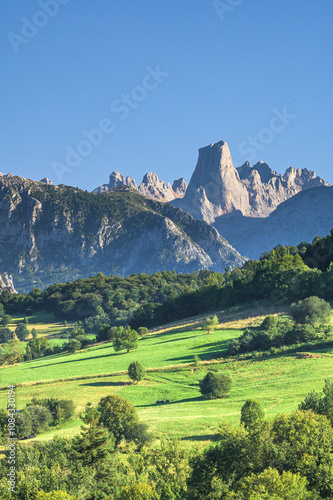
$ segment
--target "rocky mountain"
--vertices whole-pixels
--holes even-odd
[[[12,276],[7,274],[8,273],[2,273],[4,274],[0,274],[0,295],[2,294],[4,290],[8,290],[12,293],[17,293],[15,289]]]
[[[177,198],[183,197],[186,191],[187,184],[183,178],[174,181],[172,187],[170,183],[166,184],[158,178],[157,174],[153,173],[149,173],[145,174],[141,183],[138,186],[133,178],[123,176],[117,171],[113,171],[109,177],[109,183],[101,186],[93,190],[94,194],[102,193],[113,189],[119,186],[128,186],[138,191],[145,196],[156,201],[167,202]]]
[[[284,175],[279,174],[272,170],[266,163],[260,162],[252,167],[249,162],[236,169],[233,164],[228,145],[224,140],[203,148],[199,149],[199,155],[197,164],[185,194],[183,198],[173,200],[171,204],[186,211],[198,219],[213,223],[217,218],[227,214],[235,214],[239,212],[246,217],[266,217],[281,203],[303,190],[320,186],[330,185],[313,172],[306,169],[296,169],[292,167],[288,168]]]
[[[29,290],[34,286],[43,287],[56,282],[62,282],[99,273],[122,275],[144,272],[151,273],[157,271],[174,269],[178,272],[188,272],[201,269],[210,269],[221,271],[227,266],[235,267],[245,261],[240,254],[221,236],[215,228],[202,221],[195,220],[188,214],[170,205],[147,198],[131,187],[121,186],[97,195],[75,188],[62,185],[56,186],[43,182],[37,182],[13,176],[0,176],[0,218],[1,222],[0,243],[0,272],[6,271],[12,273],[18,290]]]
[[[253,259],[257,259],[266,251],[270,250],[279,244],[286,245],[297,245],[303,241],[310,242],[317,236],[327,236],[333,226],[333,186],[323,186],[304,190],[282,203],[266,218],[245,217],[240,211],[225,215],[216,219],[214,225],[241,254]]]

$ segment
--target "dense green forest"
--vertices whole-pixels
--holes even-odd
[[[107,277],[102,274],[86,279],[79,279],[72,283],[51,285],[44,292],[37,288],[26,294],[10,294],[7,290],[2,293],[0,300],[8,314],[17,313],[30,314],[36,311],[45,309],[54,312],[59,319],[84,320],[95,317],[98,324],[108,323],[114,326],[130,324],[134,329],[143,326],[150,327],[217,309],[255,300],[263,300],[275,306],[290,303],[312,295],[327,299],[333,298],[333,268],[331,264],[333,259],[333,232],[329,236],[322,238],[318,237],[310,244],[302,242],[298,247],[279,246],[263,255],[259,261],[247,261],[243,266],[232,271],[227,269],[224,274],[208,271],[203,271],[186,274],[165,271],[151,275],[145,274],[134,274],[127,278],[114,276]]]

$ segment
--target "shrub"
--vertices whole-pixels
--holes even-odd
[[[0,331],[0,343],[6,343],[10,340],[12,339],[12,333],[10,329],[8,328],[1,328]]]
[[[257,400],[248,399],[243,406],[241,410],[241,417],[240,421],[246,428],[251,426],[263,420],[265,416],[264,410],[260,402],[256,401]]]
[[[219,323],[218,319],[216,315],[215,314],[212,318],[208,318],[204,324],[203,327],[203,329],[207,330],[207,333],[213,333]]]
[[[230,391],[232,382],[230,375],[222,373],[218,373],[208,372],[204,378],[204,379],[199,382],[199,385],[201,394],[206,396],[210,398],[220,398],[224,397],[228,395]]]
[[[129,365],[128,370],[128,374],[131,379],[136,382],[138,382],[142,380],[145,376],[146,375],[146,371],[143,365],[138,361],[134,361]]]
[[[148,328],[144,327],[139,327],[138,329],[138,333],[140,337],[143,337],[147,335],[148,333]]]
[[[135,408],[131,402],[117,395],[110,395],[101,399],[98,405],[98,410],[100,413],[100,421],[114,436],[116,440],[116,445],[120,442],[122,438],[129,440],[132,438],[135,429],[139,423],[137,413]]]
[[[29,331],[25,323],[21,322],[19,324],[18,322],[16,329],[15,328],[15,333],[18,339],[22,341],[29,335]]]
[[[70,339],[68,343],[64,345],[65,350],[68,352],[72,354],[74,353],[81,348],[81,342],[75,339]]]
[[[310,324],[314,326],[321,323],[326,323],[330,321],[332,311],[329,303],[325,301],[325,300],[315,296],[312,296],[291,305],[290,309],[290,313],[295,321],[302,324]]]

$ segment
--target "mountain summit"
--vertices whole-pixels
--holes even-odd
[[[260,162],[252,167],[248,161],[238,168],[234,167],[228,145],[224,140],[200,149],[197,164],[184,197],[171,201],[173,205],[186,211],[196,218],[212,223],[219,217],[239,211],[243,216],[252,217],[266,217],[281,203],[303,190],[321,186],[329,186],[329,184],[319,177],[312,171],[290,167],[283,176],[274,171],[265,162]]]

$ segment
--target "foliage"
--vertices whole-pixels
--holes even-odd
[[[132,350],[136,350],[138,346],[139,338],[138,333],[133,329],[128,326],[126,329],[123,327],[118,327],[115,332],[115,338],[113,342],[113,348],[117,352],[125,349],[128,354]]]
[[[29,335],[29,331],[25,323],[21,322],[19,322],[15,330],[15,333],[18,339],[22,341]]]
[[[11,365],[20,362],[23,356],[23,351],[21,343],[18,339],[14,338],[7,343],[3,345],[0,354],[0,364],[6,364]]]
[[[56,398],[48,398],[42,399],[32,398],[31,403],[27,406],[41,406],[49,410],[52,416],[54,426],[62,422],[65,422],[71,419],[74,414],[75,406],[72,400],[60,400]]]
[[[265,417],[265,413],[261,403],[257,401],[252,399],[248,399],[244,404],[241,410],[241,417],[240,421],[246,428],[250,427],[262,421]]]
[[[4,315],[0,320],[0,325],[2,326],[6,326],[11,323],[12,319],[10,315],[6,314],[4,314]]]
[[[100,417],[99,421],[113,434],[117,445],[122,439],[131,440],[135,429],[139,423],[136,410],[131,402],[117,395],[109,395],[109,396],[102,398],[99,403],[97,408],[100,413]]]
[[[129,365],[128,370],[128,374],[132,381],[139,382],[146,376],[146,371],[143,365],[138,361],[134,361]]]
[[[52,354],[53,350],[53,346],[52,345],[47,338],[43,337],[35,338],[30,340],[27,344],[26,349],[25,359],[27,360],[36,359],[44,356]]]
[[[159,500],[159,497],[156,492],[150,484],[139,482],[131,486],[123,486],[120,495],[119,500]]]
[[[241,480],[238,484],[235,489],[237,493],[237,499],[242,500],[256,499],[257,500],[266,500],[270,499],[279,500],[303,500],[318,499],[318,495],[308,491],[307,487],[308,483],[307,479],[298,473],[287,472],[283,471],[281,475],[278,470],[270,467],[259,474],[253,474]]]
[[[326,379],[322,394],[314,391],[310,391],[305,398],[303,402],[299,406],[299,410],[311,410],[317,414],[321,415],[325,415],[330,420],[333,426],[333,381]]]
[[[224,488],[225,492],[239,488],[245,495],[240,498],[258,498],[246,496],[247,487],[254,488],[254,493],[262,485],[263,494],[268,489],[267,495],[262,498],[268,499],[270,490],[274,485],[274,477],[277,484],[282,480],[281,489],[286,487],[282,485],[288,482],[293,489],[298,482],[300,489],[306,487],[306,482],[297,477],[289,475],[279,478],[271,471],[256,479],[253,475],[259,475],[269,468],[301,475],[307,480],[309,489],[319,493],[323,498],[330,497],[333,492],[333,471],[331,466],[332,462],[333,442],[333,429],[325,416],[317,415],[310,411],[296,411],[290,415],[280,414],[271,422],[263,422],[247,431],[243,428],[234,428],[226,425],[219,431],[218,442],[205,450],[203,454],[196,457],[192,463],[192,471],[189,480],[190,498],[194,500],[205,498],[211,499],[218,498],[217,493]],[[252,478],[242,483],[243,478]],[[308,498],[318,498],[314,495]]]
[[[234,355],[240,353],[262,350],[277,349],[284,346],[320,341],[320,339],[332,338],[331,327],[322,325],[315,328],[309,324],[294,324],[289,316],[278,318],[271,316],[267,316],[259,327],[247,328],[239,338],[231,340],[228,347],[228,351],[230,355]]]
[[[138,331],[139,336],[142,337],[146,336],[148,333],[148,328],[144,327],[139,327],[137,331]]]
[[[212,318],[208,318],[204,324],[203,325],[203,329],[208,331],[207,332],[208,334],[213,333],[219,323],[218,319],[216,315],[215,314]]]
[[[12,333],[10,329],[8,328],[0,328],[0,344],[5,343],[12,339]]]
[[[295,321],[302,324],[309,324],[313,326],[320,324],[324,324],[330,321],[332,311],[330,306],[331,305],[324,300],[316,296],[312,296],[305,299],[292,304],[290,308],[290,313]]]
[[[81,342],[78,340],[73,338],[68,341],[68,342],[64,347],[69,353],[74,354],[77,350],[81,349]]]
[[[84,465],[98,467],[103,460],[109,457],[110,453],[114,451],[114,447],[115,443],[112,434],[100,424],[100,412],[90,404],[88,404],[85,409],[85,413],[81,417],[84,424],[81,428],[81,434],[73,439],[73,449],[77,457]]]
[[[60,490],[56,490],[58,491],[47,492],[49,493],[43,492],[38,492],[36,498],[36,500],[75,500],[76,497],[65,492]]]
[[[201,394],[210,398],[221,398],[227,396],[230,392],[232,381],[230,375],[223,373],[218,373],[208,372],[206,375],[199,383],[200,390]]]

